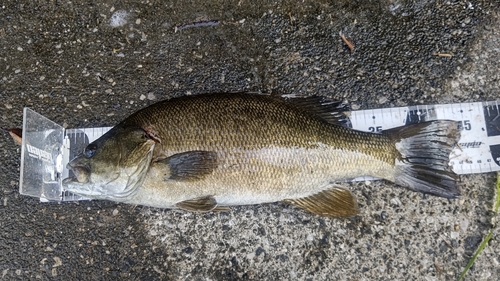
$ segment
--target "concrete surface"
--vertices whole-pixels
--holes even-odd
[[[428,0],[355,0],[251,1],[247,0],[181,1],[7,1],[0,3],[0,127],[21,127],[23,106],[28,106],[59,123],[71,127],[109,126],[153,102],[173,96],[218,91],[259,91],[329,95],[349,101],[354,109],[455,102],[495,100],[499,98],[500,24],[498,1]],[[234,208],[228,213],[199,214],[131,206],[102,201],[71,203],[44,203],[18,194],[20,151],[7,135],[1,134],[0,142],[0,277],[6,280],[385,280],[456,280],[475,249],[490,227],[494,174],[463,176],[463,196],[457,200],[448,200],[414,193],[385,182],[347,184],[359,198],[361,213],[354,219],[335,219],[319,217],[282,203]],[[468,275],[467,280],[497,280],[500,275],[499,228]],[[175,26],[200,20],[220,20],[217,26],[188,28],[174,33]],[[351,53],[339,36],[340,31],[356,45]]]

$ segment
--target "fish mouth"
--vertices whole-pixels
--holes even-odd
[[[73,172],[74,176],[73,177],[69,177],[63,180],[63,184],[74,183],[87,183],[89,182],[90,174],[90,169],[88,166],[84,165],[78,165],[72,164],[72,162],[68,163],[66,167],[69,171]]]
[[[74,176],[66,177],[68,178],[63,179],[62,184],[63,190],[82,196],[88,197],[93,194],[92,190],[93,184],[90,183],[90,168],[85,165],[78,165],[70,163],[65,167],[72,172]]]

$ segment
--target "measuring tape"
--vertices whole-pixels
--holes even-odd
[[[378,133],[384,130],[416,123],[441,119],[455,120],[461,132],[461,137],[457,146],[450,155],[450,164],[456,174],[467,174],[500,171],[500,100],[491,102],[483,102],[412,106],[353,111],[348,113],[353,129],[367,132]],[[62,187],[61,180],[69,176],[69,172],[64,165],[79,154],[87,145],[107,132],[111,127],[88,128],[80,129],[66,129],[32,110],[25,108],[23,122],[23,140],[21,158],[20,194],[38,197],[43,201],[70,201],[87,199],[64,191]],[[367,177],[361,177],[353,180],[370,180],[375,178]]]
[[[500,101],[487,102],[462,103],[388,108],[354,111],[350,112],[350,118],[354,129],[369,132],[380,132],[387,129],[427,121],[442,119],[453,120],[457,121],[461,136],[457,146],[450,155],[450,163],[455,173],[460,174],[485,173],[500,170]]]

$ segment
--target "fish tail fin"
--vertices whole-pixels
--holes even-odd
[[[459,176],[453,172],[449,164],[449,158],[450,154],[460,137],[460,132],[456,121],[444,120],[439,120],[414,124],[384,131],[394,142],[397,149],[401,155],[396,159],[395,178],[395,183],[408,188],[412,190],[447,198],[455,198],[461,195],[458,186],[459,180]]]

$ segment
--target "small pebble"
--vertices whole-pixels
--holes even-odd
[[[57,267],[62,265],[62,261],[59,257],[55,256],[57,257],[53,257],[53,258],[55,262],[55,265],[54,263],[53,267]]]
[[[398,198],[392,198],[390,201],[391,204],[398,206],[402,203],[401,202]]]
[[[147,99],[150,100],[155,100],[156,99],[155,94],[150,92],[151,93],[148,93]]]
[[[118,10],[120,11],[117,11],[112,15],[110,19],[110,23],[109,23],[111,27],[119,27],[125,25],[127,22],[128,13],[127,12],[123,10]]]
[[[382,96],[378,98],[378,104],[384,104],[388,102],[388,101],[387,97],[383,96]]]

